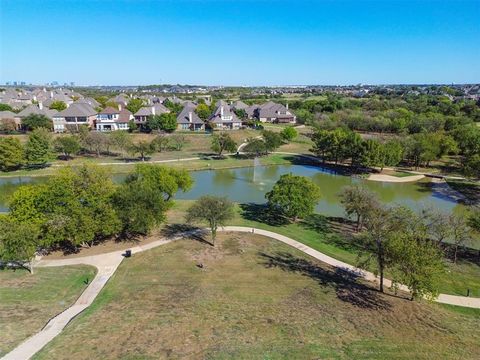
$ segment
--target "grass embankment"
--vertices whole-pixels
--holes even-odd
[[[229,225],[235,225],[259,228],[272,231],[290,237],[307,245],[327,255],[350,264],[356,264],[358,260],[358,250],[351,240],[352,226],[347,223],[339,221],[340,219],[329,219],[319,214],[315,214],[307,219],[296,223],[282,224],[268,216],[262,207],[253,205],[249,206],[237,205],[234,219],[229,221]],[[466,296],[468,288],[471,296],[480,297],[480,264],[464,260],[459,260],[457,264],[446,261],[447,270],[440,287],[440,293]],[[192,202],[187,200],[176,200],[174,208],[168,213],[168,223],[179,223],[184,222],[186,210]]]
[[[211,135],[203,133],[181,133],[186,139],[185,146],[179,151],[164,151],[151,155],[147,161],[161,161],[176,160],[188,158],[201,158],[198,160],[191,160],[179,163],[173,162],[167,162],[166,165],[184,168],[190,170],[213,169],[235,167],[241,167],[252,166],[252,161],[242,157],[238,158],[231,156],[224,159],[215,159],[211,149]],[[137,164],[142,162],[137,158],[124,160],[121,155],[106,156],[104,155],[97,157],[93,155],[86,156],[78,156],[68,161],[58,160],[53,161],[48,167],[5,172],[0,171],[0,178],[5,177],[32,176],[46,176],[53,175],[60,167],[67,166],[78,166],[85,163],[100,164],[107,164],[111,169],[112,173],[126,173],[132,170]],[[281,145],[278,151],[306,154],[310,153],[311,143],[310,139],[305,135],[300,135],[295,140],[287,144]],[[234,131],[228,132],[231,136],[239,145],[246,140],[261,135],[260,131],[249,129]],[[154,139],[156,135],[152,134],[131,134],[132,142],[138,142],[143,140],[150,141]],[[273,155],[261,160],[266,164],[277,164],[279,160],[279,156]],[[115,148],[110,150],[115,152]],[[284,154],[283,158],[288,158]]]
[[[46,324],[48,320],[73,304],[87,285],[83,282],[88,278],[92,280],[96,271],[93,267],[85,266],[68,266],[60,268],[36,268],[33,276],[24,270],[13,271],[9,270],[0,270],[0,356],[4,355],[24,340],[40,330]]]
[[[415,302],[378,293],[363,283],[358,283],[344,277],[325,265],[277,241],[250,234],[220,234],[215,247],[194,240],[182,240],[168,244],[125,260],[91,307],[77,317],[63,332],[36,355],[33,359],[147,359],[170,358],[223,359],[297,359],[330,358],[340,359],[361,358],[471,359],[480,357],[478,322],[478,312],[462,313],[432,304]]]

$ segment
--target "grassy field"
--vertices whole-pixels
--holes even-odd
[[[167,163],[171,166],[180,167],[190,170],[211,169],[234,167],[243,167],[252,165],[251,159],[231,157],[222,160],[212,159],[211,142],[211,135],[203,133],[181,133],[187,138],[184,147],[179,151],[165,151],[151,155],[148,160],[153,161],[176,160],[186,158],[191,158],[198,157],[202,160],[194,160],[178,164],[172,163]],[[113,173],[125,173],[130,171],[134,168],[135,164],[141,162],[137,159],[129,159],[126,161],[120,156],[115,155],[111,156],[107,156],[103,155],[99,157],[92,155],[82,155],[68,161],[60,160],[56,160],[51,163],[49,167],[37,169],[24,169],[16,171],[4,172],[0,171],[0,177],[33,176],[46,176],[54,174],[60,166],[76,166],[86,163],[91,163],[95,164],[104,163],[108,163]],[[279,147],[278,151],[306,154],[310,154],[311,141],[306,135],[301,134],[293,141]],[[249,129],[228,132],[238,145],[250,138],[259,136],[262,132]],[[132,142],[138,142],[143,140],[150,141],[154,139],[156,135],[152,134],[131,134]],[[269,157],[262,159],[265,164],[269,164],[278,163],[278,156],[273,155],[273,163]],[[17,135],[24,140],[26,135]]]
[[[356,264],[358,260],[358,250],[350,239],[352,226],[347,223],[343,223],[337,219],[328,219],[321,215],[316,214],[303,221],[296,223],[282,224],[268,217],[263,209],[257,206],[237,205],[234,219],[229,221],[229,225],[235,225],[259,228],[279,233],[297,240],[325,254],[350,264]],[[480,264],[461,259],[456,265],[446,260],[447,271],[441,284],[440,291],[444,293],[465,296],[469,288],[471,296],[480,297]],[[193,201],[177,200],[174,207],[168,214],[168,224],[184,223],[185,211]]]
[[[407,359],[477,359],[480,355],[478,324],[480,317],[479,311],[462,312],[452,308],[409,301],[402,298],[381,294],[369,288],[367,284],[357,282],[334,270],[279,242],[250,234],[220,234],[215,248],[199,241],[181,240],[135,256],[124,261],[91,307],[79,316],[33,359],[180,359],[309,359],[320,358],[343,359],[359,358],[382,359],[388,358]]]
[[[61,312],[75,302],[78,297],[87,285],[83,282],[88,278],[92,279],[95,274],[95,268],[86,266],[70,266],[59,268],[37,268],[33,276],[26,271],[22,270],[13,271],[9,270],[0,270],[0,357],[12,349],[21,342],[41,329],[51,317]]]

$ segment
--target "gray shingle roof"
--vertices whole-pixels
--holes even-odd
[[[186,105],[177,117],[177,123],[181,124],[188,123],[198,124],[202,124],[204,123],[198,116],[195,111],[195,108],[191,106],[187,105]],[[190,112],[192,117],[192,122],[189,121],[189,120]]]
[[[155,115],[159,115],[164,113],[168,113],[171,111],[163,105],[161,104],[155,104],[151,106],[145,106],[139,109],[134,115],[137,116],[148,116],[153,115],[152,107],[156,108],[155,109]]]
[[[97,113],[89,104],[83,103],[73,103],[66,109],[58,113],[57,116],[62,117],[86,117],[94,115],[98,114]]]
[[[33,105],[29,105],[17,114],[17,117],[23,118],[31,114],[35,114],[44,115],[50,118],[52,118],[55,113],[56,115],[57,111],[58,110],[53,110],[47,109],[45,108],[41,109],[36,105],[31,104]]]

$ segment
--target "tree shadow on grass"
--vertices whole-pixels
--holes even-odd
[[[269,225],[274,226],[278,226],[285,225],[289,223],[288,219],[276,214],[265,204],[245,203],[247,204],[239,204],[242,211],[242,217],[247,220],[260,222]]]
[[[258,253],[263,260],[263,265],[268,268],[279,268],[285,271],[298,273],[316,280],[321,286],[328,287],[333,287],[339,300],[346,302],[363,309],[388,310],[391,308],[391,304],[383,298],[379,292],[363,284],[358,282],[358,275],[350,271],[338,268],[333,271],[327,270],[307,260],[293,256],[289,253],[283,252],[278,252],[272,255],[264,253]]]
[[[187,224],[170,224],[163,227],[161,231],[161,235],[168,239],[170,239],[178,237],[182,237],[186,239],[194,240],[204,244],[212,245],[211,241],[209,241],[209,233],[206,229],[194,226]]]

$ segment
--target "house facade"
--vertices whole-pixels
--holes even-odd
[[[296,115],[288,108],[288,104],[285,106],[281,104],[275,103],[271,101],[259,106],[254,112],[254,116],[261,122],[282,123],[296,123]]]
[[[104,132],[122,130],[128,130],[128,123],[133,117],[130,111],[126,109],[118,110],[111,107],[107,107],[96,115],[96,121],[95,126],[96,130]]]
[[[213,129],[226,130],[233,130],[238,129],[242,126],[242,122],[241,122],[227,103],[223,101],[220,101],[215,111],[209,119],[209,121]]]
[[[187,130],[196,131],[200,131],[205,130],[205,125],[203,121],[198,116],[195,111],[195,106],[186,105],[177,117],[177,129],[186,131]]]
[[[63,132],[69,129],[78,131],[81,125],[94,129],[97,113],[91,106],[85,103],[73,103],[66,109],[58,113],[53,116],[54,130],[56,132]]]
[[[160,115],[164,113],[170,113],[170,110],[163,105],[159,103],[149,106],[145,106],[139,109],[134,115],[134,120],[137,125],[141,125],[145,124],[147,120],[150,116],[159,115]]]

